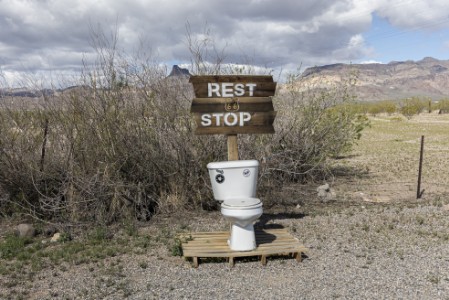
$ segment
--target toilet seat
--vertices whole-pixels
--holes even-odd
[[[237,210],[253,209],[257,208],[262,207],[262,202],[257,198],[232,198],[224,200],[224,201],[221,205],[222,208]]]

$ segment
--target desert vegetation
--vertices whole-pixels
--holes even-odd
[[[206,166],[207,162],[225,160],[226,149],[225,138],[221,136],[197,136],[193,135],[194,125],[189,110],[193,93],[186,77],[166,77],[166,67],[145,56],[130,56],[117,50],[117,41],[101,33],[95,35],[93,44],[98,59],[90,65],[86,64],[77,84],[72,88],[52,93],[45,93],[31,103],[19,98],[1,98],[0,106],[0,212],[4,216],[25,214],[39,220],[109,223],[126,218],[147,220],[157,211],[171,211],[181,209],[211,209],[215,205],[211,198]],[[326,160],[350,149],[367,123],[356,111],[342,104],[352,102],[347,86],[336,87],[328,92],[298,92],[292,83],[272,100],[278,113],[275,135],[241,136],[239,144],[241,159],[257,159],[262,162],[260,188],[270,197],[287,182],[305,182],[309,180],[320,180],[332,174]],[[208,55],[220,56],[221,52],[208,52],[210,45],[205,41],[188,39],[192,54],[192,71],[196,74],[218,74],[224,72],[253,72],[239,68],[226,67],[218,57],[212,68]]]
[[[270,207],[266,204],[263,216],[256,226],[284,226],[309,249],[308,258],[298,265],[294,259],[271,259],[266,267],[261,267],[259,261],[239,261],[232,271],[234,284],[244,290],[251,288],[253,293],[259,292],[262,299],[271,297],[261,293],[273,292],[292,299],[300,292],[313,298],[331,297],[336,293],[349,298],[357,296],[368,298],[379,296],[405,295],[409,298],[434,298],[447,293],[449,278],[447,265],[448,249],[448,169],[449,165],[447,132],[449,127],[449,115],[429,114],[425,113],[410,119],[400,115],[369,117],[371,126],[365,129],[362,136],[347,155],[330,160],[335,176],[330,182],[337,195],[336,200],[322,203],[308,186],[287,181],[281,205]],[[193,272],[199,279],[193,276],[187,262],[171,255],[180,255],[178,233],[227,230],[229,224],[215,211],[192,211],[184,210],[167,214],[156,214],[149,222],[139,223],[127,218],[109,225],[98,224],[85,229],[67,224],[66,232],[58,242],[50,242],[46,223],[38,223],[35,230],[40,234],[34,238],[22,238],[12,235],[6,221],[0,224],[0,298],[10,299],[75,298],[123,298],[130,296],[137,299],[156,298],[179,298],[197,295],[201,286],[205,299],[210,293],[225,294],[228,290],[222,287],[224,275],[231,273],[224,261],[209,261]],[[426,135],[423,175],[423,199],[415,200],[420,135]],[[254,278],[255,271],[274,283],[261,292],[258,285],[249,285],[240,278]],[[401,290],[389,283],[399,279]],[[273,270],[283,270],[277,276],[273,281]],[[295,195],[286,195],[290,187],[295,189]],[[370,287],[368,291],[358,288],[363,285]],[[306,282],[296,281],[298,277],[305,278]],[[291,282],[286,290],[285,281]],[[340,284],[351,278],[344,286]]]
[[[357,102],[351,105],[358,113],[367,115],[376,116],[382,114],[389,115],[400,114],[409,119],[422,113],[431,113],[436,111],[440,114],[445,114],[449,112],[449,103],[448,99],[443,98],[437,101],[433,101],[426,97],[419,97],[419,96],[396,100],[387,100],[372,102]]]

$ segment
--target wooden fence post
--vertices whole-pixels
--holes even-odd
[[[422,195],[424,192],[424,190],[421,191],[421,186],[422,168],[423,159],[424,145],[424,136],[421,136],[421,147],[420,151],[419,168],[418,174],[417,193],[417,199],[420,199]]]

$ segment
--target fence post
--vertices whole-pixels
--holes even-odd
[[[424,189],[422,192],[421,190],[421,186],[422,168],[423,159],[424,145],[424,136],[421,136],[421,147],[420,151],[419,168],[418,174],[417,193],[417,199],[420,199],[422,195],[424,193]]]

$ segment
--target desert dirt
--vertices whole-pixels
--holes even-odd
[[[27,266],[12,272],[7,269],[0,273],[0,299],[266,299],[449,299],[449,115],[423,114],[408,120],[399,115],[371,117],[371,124],[352,152],[334,161],[337,176],[327,181],[337,196],[335,200],[323,202],[316,197],[315,187],[297,185],[286,187],[285,196],[277,205],[267,205],[260,220],[255,225],[259,227],[285,227],[308,248],[302,263],[284,256],[269,258],[267,266],[262,266],[258,259],[238,259],[233,269],[223,260],[203,260],[197,269],[191,267],[190,262],[170,253],[176,233],[225,230],[230,226],[217,211],[182,212],[172,215],[158,214],[150,222],[139,224],[137,236],[151,239],[150,247],[134,247],[123,253],[84,261],[65,261],[34,271]],[[421,135],[425,137],[422,183],[423,195],[416,200],[416,189]],[[17,220],[8,219],[2,222],[2,233],[9,231]],[[124,233],[118,228],[109,243],[114,245]],[[56,249],[63,244],[51,246]]]

